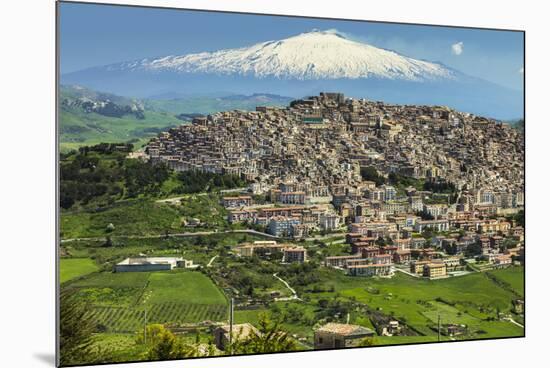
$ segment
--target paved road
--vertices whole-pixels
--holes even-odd
[[[240,187],[242,188],[237,188],[221,190],[220,189],[220,193],[224,193],[239,192],[243,192],[249,189],[245,187]]]
[[[324,239],[340,237],[340,236],[344,238],[344,239],[341,240],[345,240],[345,233],[331,233],[333,234],[321,235],[305,238],[306,241],[322,240]],[[335,243],[339,241],[337,240],[333,242]]]
[[[273,235],[249,229],[242,229],[240,230],[212,231],[191,232],[177,233],[164,234],[152,235],[139,235],[113,236],[112,239],[153,239],[167,237],[188,237],[206,235],[220,234],[239,233],[243,233],[261,236],[274,239],[280,239]],[[84,237],[82,238],[77,238],[61,239],[61,243],[66,243],[76,241],[100,241],[105,240],[105,237]]]
[[[198,193],[196,194],[188,194],[181,196],[168,198],[156,200],[155,202],[158,203],[168,203],[175,204],[181,200],[182,199],[186,199],[191,197],[192,196],[204,196],[208,194],[206,193]]]

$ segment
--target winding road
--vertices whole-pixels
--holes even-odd
[[[274,239],[279,239],[279,237],[269,234],[249,229],[243,229],[239,230],[211,231],[194,232],[174,233],[167,234],[147,235],[127,235],[113,236],[112,239],[151,239],[167,237],[188,237],[206,235],[220,234],[239,233],[243,233],[261,236]],[[77,241],[100,241],[105,240],[105,236],[101,237],[89,237],[75,238],[61,239],[61,243],[65,243]]]
[[[275,300],[277,301],[296,300],[301,300],[297,295],[296,291],[283,279],[278,276],[277,277],[277,273],[274,273],[273,276],[280,281],[291,291],[292,295],[291,297],[276,298]]]

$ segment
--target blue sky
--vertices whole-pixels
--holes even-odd
[[[523,34],[519,32],[483,30],[446,27],[435,27],[380,23],[234,14],[177,10],[111,6],[105,5],[61,3],[60,8],[60,38],[61,72],[66,73],[90,67],[143,58],[206,51],[245,46],[259,42],[284,38],[314,29],[336,29],[357,40],[379,47],[389,49],[414,58],[440,62],[466,73],[515,90],[523,91]]]

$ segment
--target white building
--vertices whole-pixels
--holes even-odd
[[[114,272],[143,272],[152,271],[171,270],[175,268],[195,268],[199,265],[194,265],[192,260],[187,260],[180,257],[130,257],[132,258],[127,258],[115,265]]]
[[[327,231],[336,230],[340,225],[340,217],[336,215],[330,214],[322,214],[320,217],[320,225],[321,229]]]

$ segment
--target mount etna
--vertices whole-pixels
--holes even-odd
[[[62,83],[83,85],[90,88],[126,96],[141,97],[181,95],[192,96],[212,94],[225,95],[267,93],[299,98],[308,95],[315,95],[322,91],[337,91],[353,97],[403,104],[446,105],[456,109],[499,119],[511,119],[523,116],[523,102],[522,93],[463,73],[441,63],[414,59],[395,52],[353,40],[335,31],[323,31],[316,30],[280,40],[263,42],[246,47],[191,54],[149,58],[90,68],[62,75]]]

